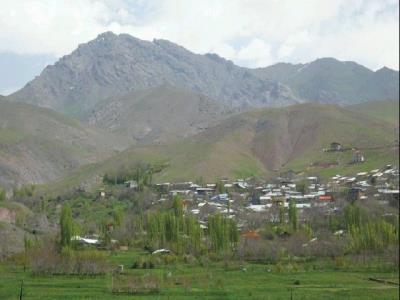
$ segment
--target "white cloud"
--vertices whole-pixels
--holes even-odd
[[[239,64],[254,67],[262,66],[283,60],[291,62],[306,62],[322,56],[330,56],[345,60],[354,60],[375,69],[384,65],[398,69],[399,33],[398,4],[397,0],[337,0],[330,1],[312,0],[201,0],[81,0],[77,1],[61,0],[2,0],[2,8],[0,12],[0,51],[7,50],[22,53],[52,53],[60,56],[73,50],[78,44],[92,39],[100,33],[109,30],[119,33],[126,32],[143,39],[163,38],[168,39],[198,53],[214,52]]]
[[[251,40],[249,44],[238,51],[235,58],[240,62],[245,65],[252,67],[260,67],[269,65],[274,62],[271,53],[271,47],[262,40],[258,38]]]

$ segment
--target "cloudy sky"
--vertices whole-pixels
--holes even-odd
[[[22,54],[41,54],[59,57],[72,51],[80,43],[89,41],[102,32],[128,33],[143,39],[164,38],[179,44],[197,53],[214,52],[243,66],[254,67],[266,66],[281,61],[297,63],[310,61],[320,57],[335,57],[342,60],[354,60],[374,70],[384,66],[398,69],[399,61],[399,17],[399,4],[397,0],[148,0],[2,0],[0,12],[0,52],[8,52]]]

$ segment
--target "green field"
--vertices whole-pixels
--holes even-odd
[[[374,267],[335,270],[326,263],[312,262],[298,268],[282,268],[276,265],[269,265],[258,263],[242,263],[230,261],[228,265],[221,263],[211,263],[206,266],[183,264],[177,264],[151,269],[129,269],[138,253],[132,252],[120,252],[108,258],[113,265],[124,264],[125,268],[125,276],[145,276],[152,274],[160,279],[160,292],[150,294],[111,294],[112,274],[90,277],[57,275],[51,276],[40,276],[32,275],[28,269],[24,274],[22,266],[14,266],[10,263],[0,265],[0,299],[18,299],[21,281],[24,280],[23,299],[142,299],[398,299],[398,285],[374,282],[368,279],[371,277],[393,281],[398,283],[398,273],[394,273]]]

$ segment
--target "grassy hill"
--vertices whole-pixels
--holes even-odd
[[[58,182],[53,184],[52,188],[58,190],[95,180],[99,181],[99,175],[107,173],[111,174],[128,170],[141,161],[165,166],[162,171],[154,175],[154,180],[160,182],[165,181],[194,180],[201,177],[209,182],[222,177],[235,178],[252,176],[263,177],[270,177],[289,170],[329,176],[336,174],[350,174],[363,170],[369,170],[390,163],[398,164],[397,152],[398,148],[394,147],[394,138],[391,124],[336,106],[319,104],[302,104],[285,108],[256,110],[231,117],[220,124],[192,137],[166,145],[134,146],[103,162],[86,166]],[[328,148],[333,141],[342,143],[345,148],[360,148],[367,160],[361,164],[351,164],[353,154],[353,150],[337,153],[323,152],[323,148]],[[326,163],[338,164],[327,168]]]
[[[399,125],[399,100],[395,101],[373,101],[355,105],[348,107],[351,110],[356,112],[361,113],[373,118],[387,122],[398,127]]]
[[[25,104],[0,101],[0,185],[8,187],[25,183],[41,183],[55,179],[84,164],[96,162],[113,154],[127,146],[127,142],[123,139],[96,129],[83,126],[77,121],[50,110]]]

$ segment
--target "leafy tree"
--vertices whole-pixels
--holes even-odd
[[[112,212],[113,220],[113,224],[118,227],[121,226],[122,222],[123,222],[124,214],[122,210],[123,209],[117,209]]]
[[[307,193],[308,192],[307,183],[305,180],[303,180],[297,183],[296,184],[296,189],[297,191],[302,193],[303,195]]]
[[[353,226],[360,227],[361,225],[361,211],[360,207],[354,204],[350,204],[345,207],[344,212],[345,218],[345,222],[347,229],[351,228]]]
[[[74,226],[73,222],[71,209],[68,205],[64,205],[61,212],[60,221],[61,242],[62,247],[67,247],[71,246],[71,239],[74,233]]]
[[[297,208],[295,202],[296,201],[291,200],[289,204],[289,222],[291,225],[294,231],[296,231],[298,227],[298,215]]]
[[[182,217],[183,215],[183,203],[181,198],[177,195],[173,197],[173,210],[176,217]]]
[[[216,214],[208,217],[208,231],[211,249],[216,252],[224,251],[231,249],[235,247],[239,239],[239,234],[237,228],[236,222],[233,220],[221,215],[222,214]]]
[[[216,184],[216,189],[220,195],[221,194],[226,193],[226,189],[223,182],[219,181]]]
[[[286,223],[285,216],[285,209],[284,204],[283,202],[279,204],[279,222],[280,224],[284,224]]]
[[[6,199],[6,193],[4,189],[0,187],[0,202],[5,201]]]

